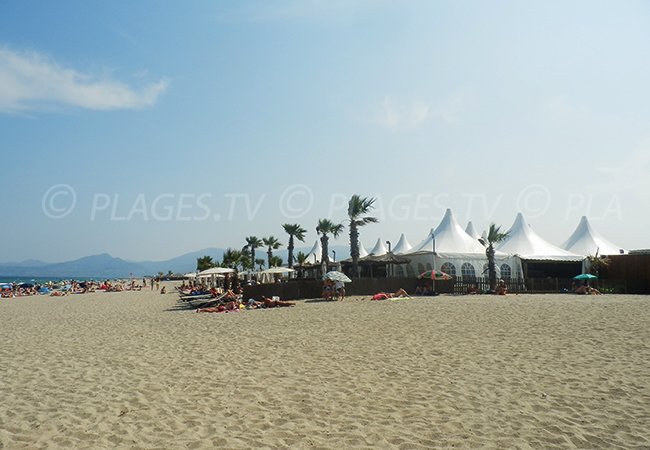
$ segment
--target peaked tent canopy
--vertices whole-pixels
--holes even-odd
[[[583,256],[596,255],[615,255],[620,253],[620,247],[608,241],[592,228],[586,216],[582,216],[578,225],[575,230],[567,240],[563,243],[561,247],[566,250]]]
[[[375,245],[371,251],[370,250],[370,255],[375,256],[380,256],[384,255],[389,252],[388,251],[384,244],[384,243],[381,238],[378,238],[378,239]]]
[[[392,253],[398,255],[407,253],[411,251],[413,247],[408,241],[403,233],[402,233],[395,247],[394,248]]]
[[[360,240],[358,241],[359,249],[359,257],[362,258],[368,256],[368,252],[367,251]]]
[[[496,247],[498,251],[509,254],[517,255],[526,260],[547,261],[582,261],[584,257],[558,247],[548,242],[542,238],[526,223],[522,214],[518,213],[516,218],[512,226],[508,232],[508,236],[501,244]]]
[[[413,249],[411,252],[432,251],[433,247],[433,239],[435,236],[435,247],[436,253],[443,254],[478,254],[485,255],[485,248],[475,239],[464,231],[453,215],[451,209],[447,209],[439,225],[433,232],[434,236],[432,238],[431,234]]]
[[[433,238],[430,232],[426,239],[412,249],[407,256],[412,259],[410,266],[413,271],[420,273],[433,268],[444,271],[455,277],[471,279],[482,276],[486,270],[487,264],[486,249],[478,240],[466,233],[455,218],[451,210],[448,209],[437,228],[433,232],[435,239],[435,256],[432,257],[433,249]],[[520,258],[496,251],[495,258],[497,265],[497,272],[500,276],[502,269],[508,278],[518,278],[522,272]]]
[[[481,238],[481,236],[476,230],[474,226],[472,221],[469,221],[465,229],[465,232],[470,236],[477,240]]]
[[[308,254],[305,261],[306,264],[320,264],[322,256],[322,246],[320,240],[321,239],[317,239],[314,245]]]

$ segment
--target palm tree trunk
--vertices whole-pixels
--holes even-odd
[[[496,288],[496,272],[495,255],[495,251],[491,242],[486,250],[486,254],[488,261],[488,272],[490,288],[490,292],[494,292]]]
[[[353,276],[359,278],[359,266],[358,268],[359,250],[358,229],[356,223],[352,222],[350,225],[350,244],[351,254],[353,269]]]
[[[329,239],[327,235],[323,234],[321,238],[322,249],[321,262],[325,262],[325,264],[329,264],[328,247],[328,243]]]
[[[294,242],[293,235],[290,235],[290,237],[288,245],[288,267],[291,268],[293,267],[293,258]]]
[[[270,246],[267,252],[268,266],[269,270],[271,267],[271,260],[273,255]]]

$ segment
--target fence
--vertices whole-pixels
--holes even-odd
[[[285,300],[320,298],[323,284],[320,280],[293,279],[287,282],[271,284],[262,284],[244,287],[244,298],[253,298],[258,299],[262,296],[270,297],[277,296]],[[364,278],[356,279],[351,283],[346,284],[346,295],[372,295],[379,292],[394,292],[401,288],[412,294],[416,292],[417,287],[431,284],[431,280],[424,280],[416,278],[397,278]],[[509,293],[555,293],[570,292],[575,281],[570,278],[531,278],[527,279],[505,279]],[[438,293],[449,294],[466,294],[469,288],[476,287],[480,293],[489,292],[489,279],[484,277],[478,277],[468,280],[455,279],[447,281],[435,281],[435,289]],[[626,280],[615,279],[596,280],[589,284],[605,293],[628,293],[628,286]]]

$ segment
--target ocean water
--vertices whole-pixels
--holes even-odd
[[[0,284],[5,283],[15,283],[19,284],[24,283],[29,283],[37,285],[45,284],[49,282],[54,282],[54,283],[64,280],[60,277],[12,277],[14,278],[0,276]],[[73,280],[80,281],[100,281],[104,279],[97,277],[77,277]]]

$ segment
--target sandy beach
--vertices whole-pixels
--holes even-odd
[[[222,314],[201,314],[176,308],[177,295],[140,292],[78,294],[62,298],[36,297],[0,300],[0,449],[55,448],[388,448],[650,448],[650,297],[632,296],[581,297],[569,295],[453,296],[372,302],[358,297],[335,303],[300,301],[296,307]]]

